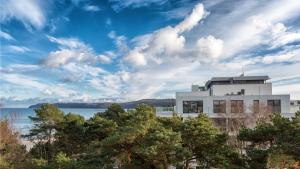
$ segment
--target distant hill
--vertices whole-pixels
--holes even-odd
[[[139,104],[147,104],[156,107],[166,107],[175,106],[175,99],[142,99],[142,100],[127,102],[117,103],[120,104],[124,109],[128,109],[136,107]],[[94,108],[105,109],[109,107],[110,105],[114,103],[114,102],[93,103],[74,103],[70,102],[72,103],[52,103],[55,105],[60,108]],[[41,103],[37,104],[29,106],[29,108],[37,108],[46,103]]]

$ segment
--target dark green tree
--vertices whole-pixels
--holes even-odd
[[[201,114],[196,118],[185,119],[182,125],[181,131],[183,142],[183,146],[189,151],[188,156],[185,157],[184,162],[184,168],[186,169],[190,168],[191,163],[197,163],[198,168],[213,168],[211,167],[220,168],[242,168],[246,167],[237,151],[227,145],[227,135],[219,132],[217,128],[215,128],[209,118],[205,114]]]
[[[270,164],[274,164],[274,159],[276,161],[280,161],[280,166],[276,166],[275,168],[279,167],[280,168],[291,167],[292,164],[298,161],[299,163],[300,151],[300,138],[299,113],[296,113],[295,117],[291,119],[282,117],[280,114],[277,113],[273,115],[271,122],[262,122],[258,123],[256,127],[252,129],[242,128],[239,133],[238,139],[246,143],[245,149],[247,153],[248,161],[250,168],[257,168],[261,169],[270,167]]]
[[[40,107],[41,108],[35,109],[36,116],[32,117],[32,116],[29,117],[31,120],[33,124],[33,128],[29,130],[29,134],[25,135],[24,137],[32,141],[37,142],[37,146],[34,146],[32,150],[34,156],[37,156],[44,159],[50,159],[53,157],[55,149],[53,147],[52,143],[55,139],[54,136],[56,132],[57,125],[61,123],[64,119],[64,113],[59,109],[55,106],[50,104],[45,104]]]
[[[85,144],[86,137],[85,136],[85,126],[84,128],[85,121],[84,117],[75,114],[69,113],[68,114],[64,116],[62,121],[61,122],[57,124],[56,129],[54,145],[56,148],[56,152],[60,151],[65,153],[70,156],[70,155],[74,155],[82,153],[84,150],[86,145]]]

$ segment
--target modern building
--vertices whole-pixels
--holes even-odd
[[[296,113],[294,112],[300,111],[300,100],[291,100],[290,103],[291,109],[291,113]]]
[[[207,114],[211,118],[223,118],[239,116],[242,114],[259,112],[266,108],[268,111],[281,113],[285,116],[288,117],[292,116],[290,112],[290,94],[280,95],[272,95],[272,83],[267,82],[270,78],[267,76],[245,76],[243,75],[235,77],[214,77],[210,80],[206,82],[204,86],[192,85],[190,92],[176,92],[176,112],[182,117],[194,117],[203,112]]]

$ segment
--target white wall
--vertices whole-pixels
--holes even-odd
[[[224,96],[224,95],[232,93],[236,94],[242,90],[240,89],[244,89],[245,91],[245,95],[272,95],[272,84],[270,83],[266,83],[264,84],[239,84],[221,85],[213,85],[211,88],[213,92],[213,96]]]
[[[259,100],[261,104],[262,103],[267,104],[267,100],[281,100],[281,113],[283,114],[290,113],[290,95],[257,95],[241,96],[243,95],[235,96],[203,96],[198,96],[194,94],[196,92],[185,92],[184,94],[182,93],[176,93],[176,111],[179,115],[184,117],[189,116],[197,116],[197,114],[195,113],[187,114],[183,114],[183,101],[191,101],[202,100],[203,102],[203,109],[204,113],[207,113],[209,117],[218,117],[219,115],[215,113],[213,113],[213,100],[226,100],[227,104],[227,113],[230,112],[230,100],[244,100],[244,106],[245,113],[251,113],[252,110],[253,100]]]
[[[209,96],[209,91],[198,91],[196,92],[176,92],[176,98],[179,97],[192,97],[190,96],[194,97]]]

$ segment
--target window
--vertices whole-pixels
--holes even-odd
[[[231,113],[243,113],[244,111],[244,107],[243,100],[231,100]]]
[[[183,113],[202,113],[203,111],[203,102],[202,100],[200,101],[183,101]]]
[[[225,100],[214,100],[213,103],[213,109],[214,113],[226,113],[226,104]]]
[[[267,102],[268,108],[271,112],[276,113],[274,112],[281,113],[281,101],[279,100],[268,100]]]
[[[241,89],[241,95],[245,95],[245,89]]]
[[[259,113],[259,100],[253,100],[253,113]]]

